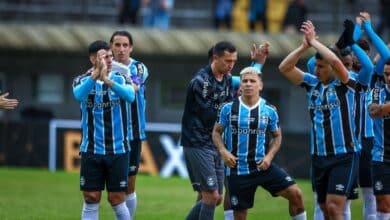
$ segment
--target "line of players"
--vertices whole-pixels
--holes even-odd
[[[361,12],[354,23],[348,19],[344,23],[344,30],[334,48],[328,48],[318,41],[314,25],[309,21],[304,22],[301,29],[303,36],[302,44],[288,55],[280,64],[279,70],[287,79],[306,90],[308,106],[311,122],[311,152],[312,158],[311,175],[316,204],[314,219],[351,219],[349,199],[357,199],[358,185],[362,188],[364,206],[362,219],[390,219],[390,186],[388,170],[390,139],[387,126],[390,110],[390,104],[386,104],[390,91],[390,52],[386,45],[372,29],[369,13]],[[218,42],[211,51],[211,63],[197,72],[191,81],[187,91],[187,98],[182,123],[182,144],[185,158],[194,190],[199,192],[198,200],[191,210],[186,219],[213,219],[215,206],[222,202],[223,168],[219,160],[224,159],[227,190],[225,197],[225,219],[246,219],[247,209],[252,207],[254,196],[257,186],[262,186],[274,196],[279,195],[289,200],[289,213],[293,219],[306,219],[306,214],[299,189],[288,174],[271,161],[280,147],[281,135],[276,109],[260,96],[263,86],[261,69],[251,67],[243,69],[238,80],[229,74],[237,60],[237,52],[230,42]],[[301,57],[310,48],[314,48],[317,53],[308,63],[307,74],[296,66]],[[369,45],[367,41],[362,39],[363,33],[369,38],[379,54],[373,63],[368,57]],[[271,139],[267,152],[265,148],[265,135],[266,131],[271,132]],[[239,97],[233,98],[234,85],[239,81]],[[269,46],[263,45],[251,51],[255,54],[261,54],[261,49]],[[258,56],[251,57],[261,67]]]
[[[372,178],[360,179],[365,204],[364,219],[388,219],[390,215],[389,188],[386,173],[388,156],[384,148],[389,142],[385,127],[389,107],[385,103],[388,98],[387,83],[390,79],[390,63],[386,62],[390,55],[388,48],[372,29],[369,14],[361,13],[354,24],[348,21],[344,23],[345,29],[336,45],[343,54],[344,65],[336,55],[317,40],[314,25],[308,21],[302,25],[303,38],[302,45],[286,57],[279,66],[280,71],[291,81],[306,89],[309,109],[312,122],[312,173],[313,185],[322,214],[317,211],[315,219],[347,219],[351,217],[343,211],[347,208],[347,197],[353,198],[358,176],[365,177],[372,174],[358,174],[360,160],[360,173],[373,171]],[[275,195],[286,197],[290,202],[290,215],[295,219],[306,219],[300,191],[290,176],[271,162],[281,143],[281,133],[275,108],[264,102],[259,93],[262,89],[261,68],[248,68],[241,71],[239,82],[241,97],[223,107],[211,137],[211,131],[218,108],[222,103],[231,101],[234,81],[229,74],[237,59],[237,53],[233,45],[227,42],[221,42],[212,49],[211,65],[200,71],[191,83],[187,99],[183,122],[182,144],[194,189],[200,191],[199,200],[190,212],[188,219],[213,219],[214,208],[221,201],[223,173],[221,178],[221,155],[227,166],[227,187],[230,191],[230,205],[233,209],[236,219],[245,219],[247,209],[253,206],[253,198],[256,186],[261,185]],[[81,102],[83,133],[83,141],[81,145],[82,165],[80,184],[85,199],[82,215],[84,219],[97,217],[101,193],[106,181],[110,201],[118,219],[128,219],[134,216],[136,201],[134,186],[140,155],[139,145],[144,138],[144,84],[148,76],[146,66],[130,57],[133,44],[130,34],[122,31],[114,33],[110,41],[114,58],[118,63],[112,72],[112,53],[108,44],[96,42],[90,45],[90,59],[94,68],[74,80],[74,95]],[[381,55],[374,68],[361,48],[366,49],[360,38],[365,32]],[[310,62],[308,74],[303,72],[295,66],[303,53],[311,47],[317,49],[317,54]],[[121,135],[125,135],[125,141],[105,140],[107,132],[118,133],[113,124],[121,124]],[[272,131],[271,150],[266,153],[264,146],[264,135],[268,129]],[[230,128],[261,129],[248,138],[243,133],[235,132]],[[261,64],[260,58],[261,48],[254,48],[253,59]],[[191,107],[191,100],[198,102],[205,101],[204,105]],[[95,105],[84,104],[107,103],[97,111]],[[119,154],[121,159],[112,158],[106,159],[109,154]],[[239,151],[254,144],[254,150]],[[221,141],[223,131],[230,140]],[[123,167],[111,173],[113,166]],[[248,188],[239,188],[244,181]],[[191,133],[186,127],[188,117]],[[352,49],[354,55],[349,54],[346,48]],[[375,118],[370,129],[370,117]],[[129,151],[135,154],[135,158],[130,158]],[[143,123],[135,125],[135,118]],[[129,191],[127,199],[122,191]],[[211,118],[199,118],[199,114],[207,112],[201,116]],[[241,116],[243,110],[249,115]],[[98,137],[99,131],[105,138]],[[256,123],[251,125],[251,117]],[[122,115],[118,120],[115,115]],[[130,142],[131,150],[127,147]],[[242,117],[244,122],[238,121]]]

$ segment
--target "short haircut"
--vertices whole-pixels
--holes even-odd
[[[259,77],[260,78],[262,77],[262,73],[256,68],[251,66],[247,67],[245,67],[245,68],[241,70],[240,74],[240,78],[242,78],[243,75],[250,74],[257,74]]]
[[[386,60],[385,65],[390,65],[390,58]]]
[[[362,48],[362,49],[366,51],[370,51],[370,45],[368,41],[366,39],[362,38],[363,39],[359,39],[357,42],[357,45]]]
[[[213,48],[213,54],[220,56],[224,55],[224,51],[228,51],[230,53],[236,52],[236,47],[231,43],[227,41],[222,41],[215,44],[215,46]]]
[[[336,50],[333,48],[328,47],[328,49],[332,51],[339,59],[340,57],[340,53]],[[322,60],[323,58],[323,56],[318,52],[316,52],[315,57],[317,59]]]
[[[117,30],[119,31],[115,31],[112,35],[110,39],[110,43],[113,43],[114,37],[117,36],[124,36],[128,38],[130,45],[133,45],[133,40],[132,36],[128,31],[122,30]]]
[[[100,50],[102,49],[107,50],[111,49],[110,48],[109,44],[107,42],[100,40],[98,40],[93,42],[89,45],[88,50],[88,54],[91,55],[96,53]]]
[[[340,50],[340,53],[341,57],[344,57],[352,54],[352,51],[350,47],[346,47],[346,48]]]
[[[212,47],[208,50],[208,60],[211,60],[213,55],[214,46]]]

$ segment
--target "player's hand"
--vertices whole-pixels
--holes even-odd
[[[5,98],[9,95],[8,91],[7,93],[5,93],[1,95],[0,96],[0,109],[8,109],[6,110],[15,109],[13,108],[17,107],[18,103],[19,103],[17,99],[11,99]]]
[[[304,22],[303,23],[300,30],[303,32],[306,39],[309,44],[311,43],[311,41],[316,39],[317,38],[316,36],[315,27],[311,21],[309,20]]]
[[[308,49],[311,47],[307,40],[305,36],[303,36],[302,45],[303,49],[307,50]]]
[[[362,20],[366,21],[370,21],[371,20],[370,15],[368,12],[360,12],[360,16],[362,19]]]
[[[224,160],[226,165],[230,168],[234,168],[236,166],[237,160],[238,158],[233,155],[228,151],[225,149],[220,152],[223,160]]]
[[[377,116],[381,113],[382,110],[381,105],[374,103],[369,106],[369,111],[370,115]]]
[[[353,39],[354,25],[353,21],[346,19],[343,24],[345,29],[344,30],[344,42],[346,46],[350,46],[354,44],[355,43]]]
[[[269,50],[270,46],[269,42],[265,42],[265,43],[258,46],[255,44],[252,45],[251,54],[251,60],[252,60],[258,63],[263,64],[264,64],[269,54]]]
[[[265,156],[263,159],[257,162],[257,169],[261,171],[267,170],[270,167],[271,163],[271,159],[269,157]]]

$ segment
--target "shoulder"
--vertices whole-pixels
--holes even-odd
[[[73,81],[75,83],[80,83],[84,79],[89,76],[91,76],[92,72],[92,69],[91,69],[86,72],[82,74],[75,77]]]

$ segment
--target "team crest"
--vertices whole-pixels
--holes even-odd
[[[210,187],[215,185],[216,184],[214,178],[212,177],[208,177],[207,180],[207,185],[210,186]]]
[[[383,183],[380,181],[378,181],[376,182],[374,188],[375,186],[375,190],[379,191],[383,190]]]
[[[238,204],[238,200],[237,196],[232,196],[231,199],[231,203],[233,206],[237,206]]]
[[[85,179],[82,175],[80,178],[80,185],[83,186],[85,185]]]

